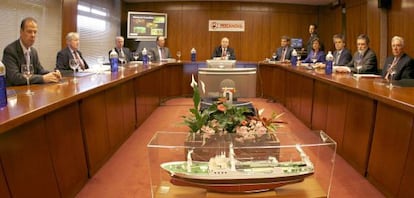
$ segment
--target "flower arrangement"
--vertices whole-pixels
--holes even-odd
[[[201,111],[199,109],[201,101],[200,91],[198,85],[193,76],[192,77],[192,81],[190,85],[193,89],[193,102],[194,106],[190,109],[191,115],[189,116],[183,116],[185,125],[189,127],[191,133],[199,133],[203,135],[203,140],[217,134],[236,133],[237,135],[236,141],[242,142],[247,141],[253,141],[265,135],[276,131],[282,121],[278,121],[278,118],[284,114],[279,114],[273,113],[271,117],[267,118],[262,116],[264,110],[254,110],[257,112],[253,112],[248,108],[244,106],[235,106],[230,103],[224,98],[219,98],[219,100],[211,105],[207,108]],[[205,92],[205,85],[201,80],[200,82],[202,91]]]

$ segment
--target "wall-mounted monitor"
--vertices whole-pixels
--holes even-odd
[[[300,38],[291,38],[291,47],[298,49],[296,48],[302,48],[303,44],[303,40]]]
[[[139,41],[154,41],[157,36],[162,36],[167,37],[167,13],[142,12],[128,12],[127,33],[127,39],[135,39]]]

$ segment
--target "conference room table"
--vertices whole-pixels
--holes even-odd
[[[190,96],[193,92],[189,85],[192,74],[196,75],[199,67],[205,67],[205,62],[185,62],[155,63],[145,66],[132,63],[123,67],[117,72],[105,72],[85,74],[77,78],[77,83],[73,82],[73,77],[65,77],[61,82],[29,86],[35,95],[25,95],[26,86],[8,87],[8,106],[0,110],[0,197],[73,197],[130,135],[164,100],[173,97]],[[258,97],[270,98],[283,104],[304,123],[310,128],[326,131],[338,144],[338,153],[371,182],[386,194],[396,196],[413,193],[409,184],[414,183],[414,171],[409,167],[414,167],[414,135],[412,137],[414,109],[414,87],[396,87],[389,89],[386,82],[376,78],[361,78],[357,80],[349,74],[341,74],[325,75],[323,70],[308,70],[302,67],[293,67],[288,64],[257,62],[238,62],[237,67],[258,67],[257,92]]]
[[[414,103],[414,89],[412,80],[405,80],[393,83],[392,89],[389,86],[389,82],[381,78],[369,76],[357,78],[349,73],[335,73],[331,75],[326,75],[324,69],[310,69],[306,67],[270,62],[263,62],[259,64],[260,88],[263,97],[267,97],[283,104],[304,123],[312,129],[323,130],[338,143],[337,152],[359,172],[387,196],[398,197],[414,197],[414,191],[410,186],[414,181],[414,137],[413,133]]]

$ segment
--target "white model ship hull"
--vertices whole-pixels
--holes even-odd
[[[304,163],[293,163],[289,162],[285,163],[279,163],[276,165],[268,163],[265,161],[255,161],[238,165],[234,171],[226,170],[222,172],[216,172],[212,173],[208,171],[208,162],[192,162],[192,168],[190,172],[186,170],[187,162],[183,161],[176,162],[170,162],[162,164],[161,167],[171,175],[171,182],[176,185],[194,186],[204,188],[211,191],[224,192],[255,192],[273,189],[288,184],[300,182],[305,178],[313,174],[313,166],[308,166]]]

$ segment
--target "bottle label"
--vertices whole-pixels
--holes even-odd
[[[146,54],[144,54],[142,60],[143,60],[143,64],[146,65],[148,64],[148,55]]]
[[[326,62],[325,73],[325,74],[329,75],[332,74],[333,66],[333,61],[329,60]]]
[[[7,105],[7,93],[6,84],[6,80],[4,75],[3,75],[1,76],[0,77],[0,108],[6,107]]]
[[[110,62],[111,68],[111,72],[117,72],[118,70],[118,58],[111,58]]]
[[[291,58],[291,62],[292,66],[297,66],[297,56],[292,56]]]
[[[191,53],[191,61],[195,62],[196,60],[196,53]]]

